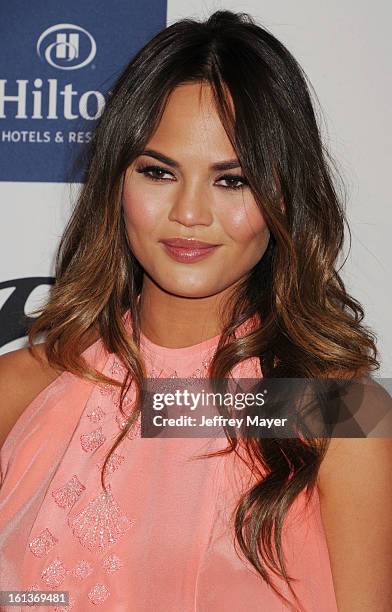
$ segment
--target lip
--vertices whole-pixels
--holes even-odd
[[[216,251],[216,249],[221,245],[216,245],[191,239],[186,239],[174,238],[176,239],[165,240],[161,241],[167,254],[173,259],[178,262],[185,263],[193,263],[204,259]]]
[[[201,249],[213,247],[218,246],[217,244],[209,243],[191,238],[185,238],[178,237],[170,239],[160,241],[172,247],[176,247],[190,249],[190,248],[195,249]]]

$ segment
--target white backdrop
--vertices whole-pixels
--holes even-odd
[[[168,24],[182,17],[204,18],[219,8],[249,12],[287,46],[302,66],[316,91],[324,119],[323,136],[339,166],[348,190],[347,212],[352,234],[351,253],[341,273],[350,293],[361,302],[365,310],[365,321],[377,334],[382,366],[376,376],[392,377],[391,276],[389,268],[392,214],[388,178],[392,169],[390,106],[392,92],[390,62],[392,54],[392,39],[390,35],[391,4],[385,0],[372,3],[354,0],[320,2],[277,0],[264,1],[258,0],[228,1],[168,0]],[[20,183],[0,182],[1,219],[0,232],[0,280],[37,276],[53,276],[53,256],[79,185],[52,183]],[[27,315],[45,296],[45,287],[31,297],[26,307]],[[0,352],[6,352],[25,345],[24,338],[3,345]],[[0,295],[0,308],[9,295],[9,290],[1,290]]]

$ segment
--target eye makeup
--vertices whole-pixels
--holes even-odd
[[[173,175],[170,171],[162,167],[156,165],[146,164],[142,164],[139,166],[137,166],[136,171],[139,173],[144,174],[148,179],[161,182],[168,181],[170,182],[170,179],[165,179],[160,176],[156,176],[158,173],[165,174]],[[240,182],[241,184],[236,186],[222,185],[217,186],[234,191],[240,190],[249,184],[244,177],[240,175],[227,174],[221,176],[217,179],[218,181],[235,182]],[[155,173],[155,177],[153,174]]]

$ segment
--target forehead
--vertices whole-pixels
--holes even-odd
[[[160,122],[155,132],[148,142],[148,147],[160,149],[169,156],[177,157],[183,154],[201,155],[215,161],[221,156],[225,158],[235,156],[233,148],[222,124],[215,106],[212,90],[208,84],[194,83],[186,83],[175,88],[169,96]]]

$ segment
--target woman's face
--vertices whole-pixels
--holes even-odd
[[[126,171],[123,192],[124,217],[130,245],[135,256],[152,282],[165,291],[181,297],[208,297],[227,290],[239,281],[262,257],[267,247],[269,236],[268,228],[239,167],[222,170],[214,169],[213,164],[236,160],[236,156],[215,109],[209,86],[203,85],[202,98],[199,103],[200,83],[180,85],[171,93],[159,126],[147,144],[144,154],[136,158]],[[179,261],[171,256],[163,241],[176,238],[191,238],[218,246],[201,259]],[[166,161],[158,158],[165,155]]]

